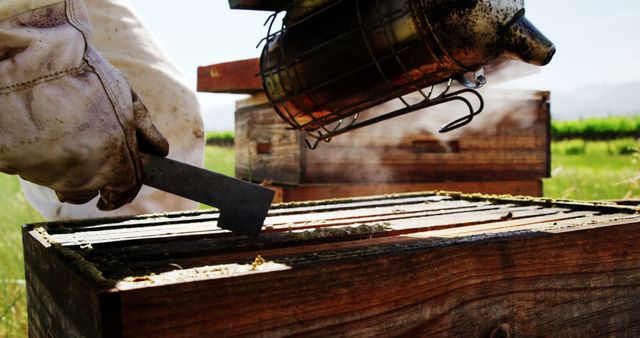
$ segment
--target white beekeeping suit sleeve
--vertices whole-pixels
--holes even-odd
[[[151,35],[125,1],[99,0],[83,1],[87,5],[89,15],[94,26],[93,36],[88,40],[111,64],[128,76],[139,96],[146,100],[153,122],[170,142],[171,146],[170,157],[196,165],[202,166],[204,144],[203,127],[195,95],[182,81],[176,69],[167,59],[158,47]],[[144,186],[133,202],[119,209],[108,212],[99,211],[95,206],[95,201],[82,205],[75,205],[59,202],[52,190],[24,181],[23,186],[27,198],[37,210],[50,219],[61,219],[95,217],[109,215],[126,215],[197,208],[197,204]],[[44,5],[65,6],[65,16],[69,16],[69,10],[83,7],[83,3],[77,1],[12,1],[13,7],[7,1],[0,5],[0,19],[15,19],[15,15],[7,14],[13,10],[23,14],[34,8],[40,8]],[[85,94],[86,88],[79,89],[66,98],[68,104]],[[80,199],[70,200],[74,202],[82,202],[92,195],[88,192]],[[109,172],[115,171],[107,165],[102,167]],[[89,26],[89,19],[83,25]],[[121,179],[117,182],[127,182]],[[88,135],[95,134],[89,131]]]
[[[143,178],[140,149],[165,156],[168,152],[168,143],[153,125],[145,107],[131,88],[127,79],[100,56],[87,41],[90,33],[87,13],[81,1],[69,0],[31,10],[3,19],[0,23],[0,170],[7,173],[18,174],[24,179],[52,189],[60,200],[75,203],[85,203],[99,195],[98,209],[113,210],[131,201],[138,193]]]

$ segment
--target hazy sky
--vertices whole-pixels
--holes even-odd
[[[514,81],[513,86],[520,88],[560,90],[570,90],[598,83],[623,83],[640,79],[640,25],[636,22],[640,16],[640,1],[632,0],[597,1],[593,0],[530,0],[525,2],[527,17],[549,38],[555,43],[558,51],[552,63],[542,69],[541,73]],[[177,64],[189,82],[195,88],[197,66],[260,56],[255,46],[267,31],[262,25],[270,12],[230,10],[226,0],[185,0],[181,1],[131,0],[169,55]],[[239,96],[216,94],[200,94],[200,100],[206,112],[208,108],[220,106],[228,108]],[[206,116],[209,126],[216,116]],[[228,116],[219,116],[220,120],[228,121]]]

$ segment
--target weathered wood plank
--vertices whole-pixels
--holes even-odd
[[[540,136],[497,136],[492,138],[488,138],[479,136],[468,136],[460,139],[459,142],[459,147],[461,152],[484,149],[499,150],[521,150],[525,149],[532,150],[540,150],[544,151],[547,140]]]
[[[62,252],[49,244],[46,238],[28,226],[23,226],[23,240],[25,264],[25,276],[28,281],[27,285],[29,324],[29,335],[33,337],[49,336],[58,337],[121,337],[119,304],[119,295],[107,292],[109,287],[97,284],[85,275],[78,267],[74,268],[68,265],[69,256],[64,256]],[[113,323],[109,326],[101,326],[102,321]],[[105,291],[101,295],[98,291]]]
[[[416,219],[429,223],[432,216],[444,216],[454,218],[449,223],[454,224],[469,213],[487,215],[492,215],[497,212],[504,213],[514,210],[533,210],[535,215],[541,215],[547,212],[557,212],[568,209],[547,208],[542,210],[537,206],[515,207],[509,204],[498,205],[485,202],[470,202],[458,200],[435,202],[426,202],[421,198],[412,203],[411,199],[397,201],[400,203],[389,205],[372,203],[366,206],[356,203],[352,206],[341,208],[339,204],[332,208],[302,208],[296,213],[287,213],[280,215],[275,211],[269,215],[264,224],[264,232],[287,231],[323,227],[381,222],[391,220]],[[180,236],[190,236],[222,234],[229,234],[229,232],[216,227],[217,217],[209,219],[197,218],[197,222],[185,223],[158,223],[154,221],[141,227],[132,226],[126,227],[93,228],[87,231],[80,231],[69,233],[50,234],[51,239],[62,245],[69,246],[78,246],[89,243],[95,246],[104,243],[118,242],[125,246],[124,241],[147,240],[162,238],[170,238],[174,239]]]
[[[26,260],[32,335],[131,336],[332,336],[486,336],[494,333],[527,336],[550,335],[570,336],[633,335],[640,332],[640,217],[633,208],[612,205],[497,196],[419,193],[274,206],[266,222],[270,226],[259,239],[251,239],[215,229],[216,213],[209,212],[136,218],[50,224],[25,227],[25,256]],[[253,261],[261,255],[267,262]]]
[[[453,201],[451,197],[445,194],[439,194],[432,192],[420,192],[411,194],[393,194],[369,196],[361,196],[348,199],[342,199],[338,198],[305,202],[299,202],[276,205],[269,211],[269,215],[277,216],[281,215],[313,212],[335,210],[346,210],[362,208],[371,208],[402,205],[420,203],[436,203],[446,201]]]
[[[293,184],[299,183],[302,170],[301,164],[301,139],[299,133],[288,130],[284,121],[267,105],[254,111],[243,109],[236,110],[235,148],[236,162],[235,173],[236,177],[252,181],[258,181],[267,180]]]
[[[424,191],[435,191],[439,190],[450,191],[458,191],[468,193],[507,194],[529,196],[542,196],[542,180],[514,180],[455,182],[448,181],[442,182],[396,183],[374,183],[364,184],[350,183],[291,186],[271,184],[267,186],[279,192],[277,202],[304,201],[319,199],[338,198],[394,193]]]
[[[430,203],[400,204],[392,206],[374,207],[331,211],[325,212],[318,212],[311,214],[297,214],[269,217],[265,222],[265,226],[270,227],[275,227],[292,224],[292,226],[311,222],[321,220],[329,221],[334,220],[359,220],[365,218],[371,218],[387,216],[405,216],[430,212],[440,212],[446,214],[452,214],[464,210],[474,210],[479,208],[496,209],[500,207],[489,203],[473,203],[465,201],[443,201],[441,202]]]
[[[226,237],[199,236],[192,234],[193,238],[186,238],[179,236],[160,236],[148,235],[145,240],[136,234],[127,239],[120,239],[119,245],[102,245],[109,242],[94,241],[93,251],[88,257],[121,257],[116,264],[108,261],[101,263],[101,270],[110,278],[123,278],[122,266],[128,266],[127,274],[144,274],[155,271],[173,270],[176,264],[181,267],[191,267],[214,262],[226,262],[229,258],[226,253],[232,252],[232,257],[237,258],[239,254],[249,259],[259,254],[275,255],[279,248],[289,245],[300,254],[306,252],[304,246],[322,243],[331,243],[338,246],[342,242],[368,238],[387,237],[415,233],[417,237],[425,236],[427,230],[446,229],[459,236],[468,232],[487,231],[512,231],[511,227],[526,227],[530,230],[533,224],[556,222],[563,220],[591,216],[594,212],[582,212],[564,213],[562,209],[546,208],[542,210],[535,206],[511,207],[506,205],[496,208],[480,208],[442,213],[435,212],[402,216],[381,216],[368,219],[326,220],[320,218],[312,225],[294,225],[276,228],[252,243],[242,239]],[[315,232],[301,232],[310,228],[335,229],[319,234]],[[371,228],[365,232],[357,232],[363,224],[369,224]],[[189,253],[192,258],[180,258]],[[165,237],[167,241],[157,241]],[[350,227],[354,232],[345,230]]]
[[[115,230],[140,229],[151,226],[168,225],[179,227],[186,223],[199,223],[217,221],[219,214],[211,210],[194,211],[127,217],[117,217],[47,223],[47,233],[58,240],[64,238],[57,235],[68,234],[73,238],[91,232],[100,232],[106,230]],[[270,217],[298,214],[365,208],[372,208],[421,203],[435,203],[448,200],[454,202],[451,198],[445,195],[439,195],[432,192],[422,192],[411,194],[402,194],[367,196],[341,200],[337,199],[320,201],[273,205],[268,213]]]
[[[223,63],[206,66],[198,67],[197,91],[202,92],[224,93],[245,94],[253,94],[263,91],[261,78],[259,76],[259,59],[249,59]]]
[[[442,163],[444,165],[460,165],[464,163],[476,165],[484,165],[488,167],[492,166],[522,164],[539,164],[545,161],[545,153],[529,152],[524,150],[504,152],[496,152],[492,154],[479,152],[461,153],[415,153],[396,148],[388,149],[381,147],[362,147],[361,151],[369,156],[361,157],[361,154],[352,152],[348,149],[329,147],[327,151],[333,155],[324,157],[317,155],[308,158],[308,165],[329,165],[334,166],[363,164],[361,165],[366,166],[372,164],[379,164],[383,170],[384,166],[401,165],[411,165],[418,166],[424,162]],[[491,163],[487,163],[487,159],[491,159]],[[374,154],[379,154],[379,156],[371,156]]]
[[[469,162],[465,165],[458,163],[454,164],[448,163],[435,164],[429,167],[429,175],[425,175],[425,166],[414,163],[378,163],[372,162],[359,164],[355,163],[322,163],[308,164],[308,169],[303,176],[304,181],[320,184],[356,183],[362,182],[363,177],[368,177],[367,181],[372,184],[390,183],[411,183],[444,182],[455,177],[456,182],[473,181],[479,182],[486,181],[499,181],[534,180],[538,177],[544,176],[546,172],[546,165],[543,161],[528,163],[518,162],[518,159],[507,160],[501,163],[482,163],[479,158],[477,162]],[[509,171],[504,173],[500,172],[499,168],[509,166]],[[486,191],[477,191],[487,193]]]
[[[485,112],[467,127],[442,135],[437,132],[438,127],[454,114],[451,107],[436,107],[424,112],[398,117],[385,123],[371,126],[333,138],[330,143],[323,143],[315,150],[307,149],[302,136],[295,131],[287,130],[289,126],[278,117],[262,94],[238,103],[236,133],[244,138],[236,145],[236,175],[240,178],[291,185],[329,184],[334,183],[403,183],[456,181],[535,180],[548,176],[550,171],[549,148],[549,115],[548,92],[485,90],[486,102]],[[359,114],[361,120],[392,110],[395,106],[388,104]],[[323,196],[310,196],[315,200]]]
[[[501,217],[486,219],[488,223],[475,225],[477,222],[459,223],[453,229],[450,224],[430,226],[428,231],[419,232],[403,231],[402,229],[386,231],[386,233],[377,233],[370,236],[357,236],[327,237],[322,241],[307,239],[305,245],[293,245],[281,247],[271,246],[258,249],[253,247],[243,251],[234,252],[234,250],[218,251],[215,255],[211,252],[205,255],[188,258],[177,257],[165,260],[154,261],[154,266],[145,265],[144,260],[140,261],[131,260],[126,262],[135,271],[157,271],[174,270],[175,266],[169,268],[172,263],[185,268],[197,266],[216,264],[227,264],[231,262],[251,262],[258,254],[273,260],[285,259],[291,256],[310,255],[314,257],[332,256],[331,252],[338,250],[371,250],[376,251],[375,247],[389,245],[399,245],[416,238],[457,238],[466,237],[473,238],[480,235],[489,236],[502,233],[502,234],[544,231],[555,228],[555,224],[562,222],[572,222],[576,224],[597,219],[602,223],[615,218],[593,216],[588,212],[578,212],[576,213],[542,213],[536,217],[517,219],[510,221],[503,221]],[[147,247],[140,251],[147,253],[154,250]],[[526,216],[526,211],[519,213],[518,217]],[[112,270],[106,273],[114,273]],[[178,251],[179,246],[175,246]]]
[[[640,286],[640,229],[638,223],[614,228],[567,232],[562,236],[543,234],[465,240],[455,245],[443,245],[447,240],[432,239],[426,242],[408,242],[395,249],[395,255],[365,254],[366,249],[336,254],[330,262],[310,256],[281,260],[289,269],[271,273],[254,272],[239,278],[221,278],[191,283],[124,291],[122,295],[126,325],[125,332],[131,335],[150,334],[163,336],[198,329],[200,334],[231,333],[235,335],[259,334],[274,336],[302,334],[306,336],[372,336],[377,335],[462,336],[485,336],[502,326],[512,335],[591,335],[612,332],[612,324],[617,331],[630,335],[639,332],[637,319],[640,314],[637,291]],[[159,310],[144,312],[136,310],[145,307]],[[167,319],[158,322],[158,316]],[[211,312],[217,315],[212,321]]]

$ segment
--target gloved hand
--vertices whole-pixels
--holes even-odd
[[[101,197],[97,207],[103,210],[112,210],[132,201],[139,191],[143,178],[139,150],[165,157],[168,153],[168,143],[152,123],[147,110],[138,96],[132,92],[128,80],[118,71],[107,63],[89,44],[89,23],[87,13],[81,0],[67,0],[52,5],[28,11],[0,21],[0,171],[19,175],[26,180],[54,189],[61,201],[79,204],[86,203],[99,193]]]

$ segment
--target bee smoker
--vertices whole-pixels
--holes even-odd
[[[484,103],[476,89],[486,82],[481,68],[502,56],[541,66],[549,63],[555,52],[555,46],[526,19],[523,0],[293,0],[288,2],[281,30],[274,31],[273,26],[277,13],[271,16],[268,35],[260,58],[261,74],[265,92],[278,114],[294,128],[306,132],[308,146],[315,148],[319,142],[348,131],[431,106],[454,101],[464,102],[469,111],[465,116],[454,120],[443,127],[442,133],[467,124],[482,110]],[[402,108],[363,121],[358,119],[359,112],[393,99],[403,102]],[[417,91],[423,99],[416,103],[409,103],[402,96]],[[453,90],[451,78],[463,85],[462,89]],[[445,83],[445,88],[435,94],[433,85]]]

